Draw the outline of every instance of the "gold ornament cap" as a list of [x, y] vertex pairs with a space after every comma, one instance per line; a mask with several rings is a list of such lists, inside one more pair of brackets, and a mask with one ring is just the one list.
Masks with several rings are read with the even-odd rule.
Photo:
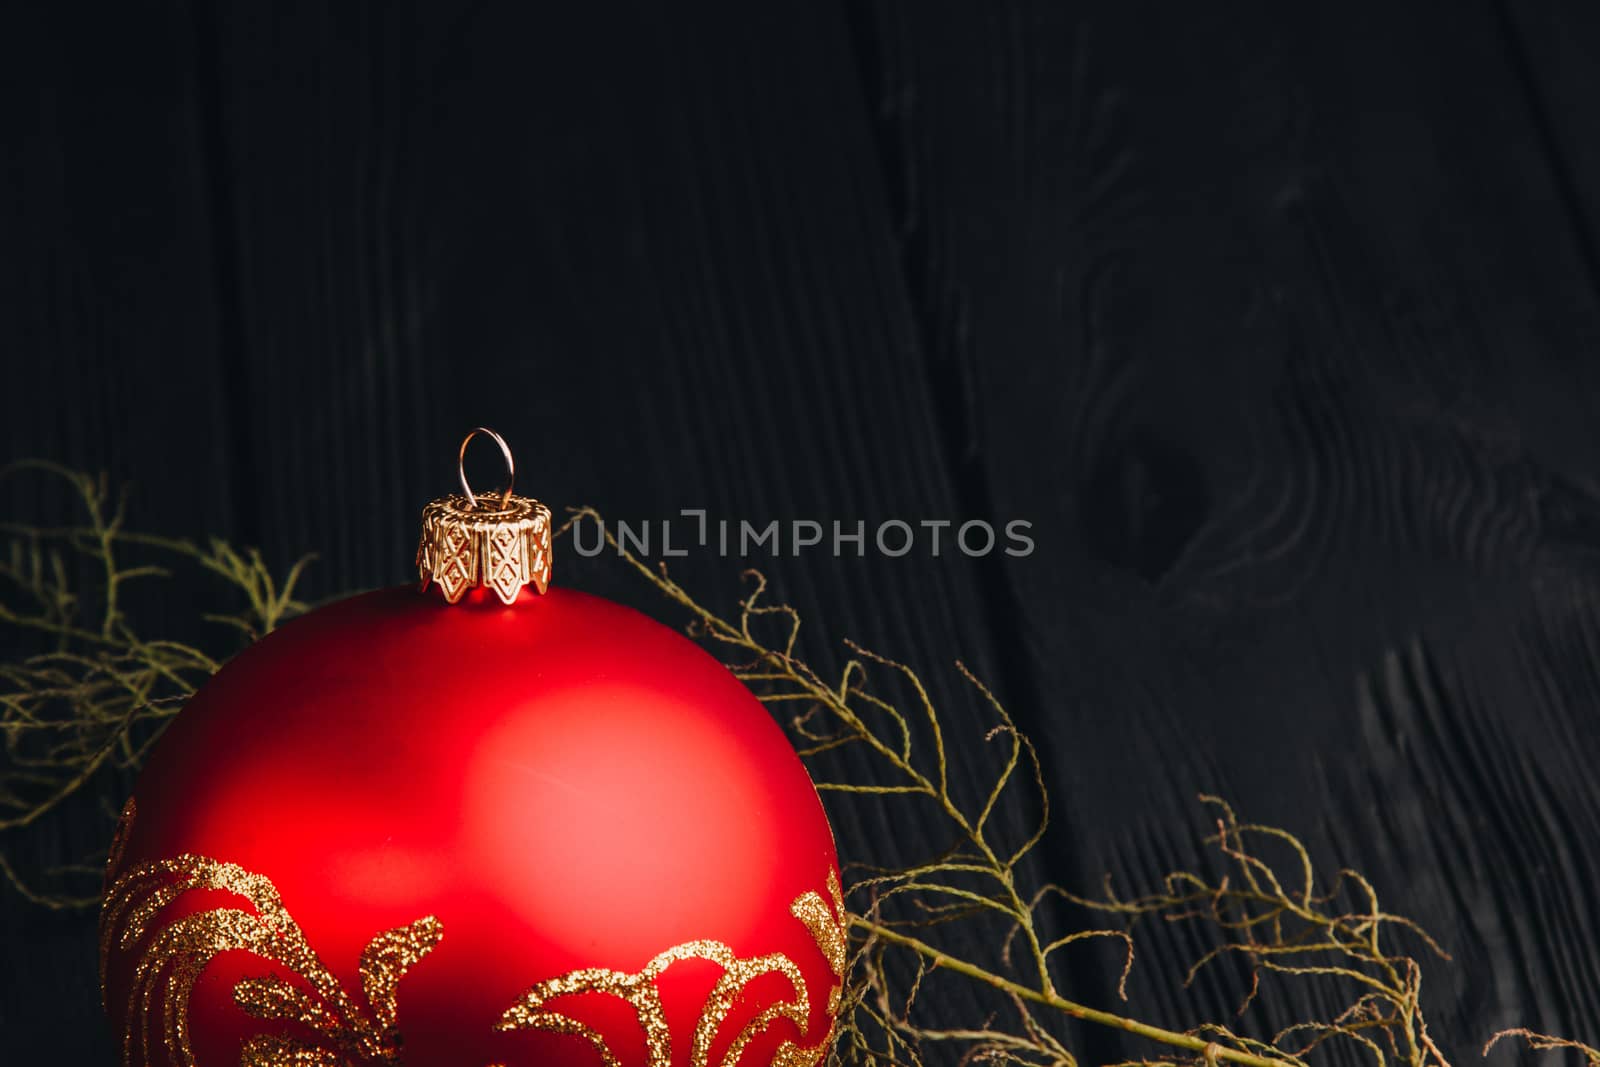
[[[458, 603], [471, 588], [489, 587], [506, 606], [514, 603], [523, 587], [531, 584], [540, 595], [547, 591], [552, 567], [552, 516], [549, 508], [536, 500], [513, 495], [515, 468], [511, 450], [501, 435], [485, 427], [476, 427], [462, 440], [457, 465], [463, 492], [432, 501], [424, 507], [417, 563], [423, 592], [436, 582], [448, 604]], [[475, 495], [467, 481], [463, 463], [469, 443], [480, 433], [498, 443], [507, 468], [506, 486], [497, 498]]]

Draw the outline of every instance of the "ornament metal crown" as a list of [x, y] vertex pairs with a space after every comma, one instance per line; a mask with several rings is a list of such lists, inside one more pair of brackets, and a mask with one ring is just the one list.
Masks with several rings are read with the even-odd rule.
[[[417, 561], [422, 591], [436, 582], [448, 604], [458, 603], [471, 588], [489, 587], [505, 605], [513, 604], [523, 587], [531, 584], [540, 595], [547, 591], [552, 567], [552, 518], [550, 508], [536, 500], [512, 495], [515, 470], [511, 451], [502, 436], [484, 427], [476, 427], [462, 441], [457, 463], [463, 492], [435, 500], [424, 506]], [[475, 495], [467, 482], [463, 465], [469, 442], [480, 433], [497, 442], [507, 465], [507, 483], [497, 499]]]

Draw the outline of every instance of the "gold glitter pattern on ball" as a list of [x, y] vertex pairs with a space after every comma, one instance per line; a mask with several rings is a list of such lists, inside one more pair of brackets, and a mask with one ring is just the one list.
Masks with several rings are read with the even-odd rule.
[[[102, 883], [102, 899], [109, 900], [112, 887], [112, 877], [121, 864], [126, 851], [127, 844], [137, 812], [137, 806], [134, 798], [130, 797], [121, 811], [109, 850]], [[105, 982], [110, 944], [103, 932], [100, 938], [99, 967], [101, 1000], [103, 1006], [109, 1009], [109, 1000]], [[102, 931], [105, 922], [102, 918]]]
[[109, 885], [111, 874], [121, 863], [125, 853], [128, 840], [137, 812], [136, 798], [130, 797], [121, 810], [109, 849], [105, 871], [105, 884], [102, 889]]
[[265, 1035], [250, 1039], [241, 1050], [240, 1067], [350, 1067], [350, 1062], [343, 1054], [324, 1049], [309, 1048], [289, 1038]]
[[[219, 953], [247, 951], [298, 980], [274, 974], [241, 979], [233, 988], [234, 1001], [252, 1018], [298, 1022], [316, 1035], [312, 1042], [278, 1034], [251, 1037], [241, 1049], [238, 1067], [397, 1067], [401, 1063], [397, 997], [400, 978], [440, 944], [443, 924], [433, 915], [376, 935], [363, 950], [359, 964], [361, 999], [350, 996], [312, 948], [268, 878], [232, 864], [193, 854], [142, 864], [113, 881], [102, 906], [100, 943], [102, 990], [112, 951], [138, 951], [130, 987], [122, 1059], [126, 1067], [151, 1062], [152, 1036], [158, 1034], [172, 1063], [195, 1067], [188, 1020], [191, 996], [202, 972]], [[801, 969], [781, 952], [742, 959], [724, 942], [702, 939], [668, 948], [635, 973], [588, 967], [536, 983], [495, 1024], [499, 1031], [533, 1030], [582, 1037], [598, 1050], [604, 1067], [622, 1067], [601, 1032], [548, 1006], [558, 998], [596, 992], [619, 997], [633, 1007], [646, 1040], [647, 1067], [671, 1067], [672, 1037], [656, 980], [678, 961], [698, 958], [723, 969], [708, 995], [690, 1041], [689, 1067], [711, 1067], [711, 1051], [721, 1029], [753, 980], [775, 972], [787, 979], [794, 995], [766, 1007], [740, 1029], [717, 1067], [736, 1067], [748, 1046], [776, 1020], [786, 1019], [804, 1033], [812, 1004]], [[790, 914], [806, 928], [836, 979], [828, 991], [828, 1031], [812, 1046], [784, 1039], [772, 1056], [771, 1067], [817, 1067], [831, 1044], [847, 963], [846, 912], [837, 875], [828, 872], [826, 895], [809, 890], [790, 903]], [[217, 907], [158, 923], [162, 912], [190, 891], [221, 891], [240, 898], [248, 907]], [[118, 867], [135, 806], [126, 806], [107, 875]]]
[[[619, 1062], [602, 1035], [589, 1026], [547, 1007], [555, 998], [586, 993], [604, 993], [625, 1000], [635, 1011], [645, 1038], [647, 1057], [645, 1067], [670, 1067], [671, 1036], [656, 979], [672, 965], [688, 958], [717, 963], [724, 971], [708, 995], [691, 1040], [689, 1067], [710, 1067], [711, 1050], [720, 1028], [751, 982], [762, 975], [777, 972], [789, 980], [794, 995], [767, 1007], [739, 1030], [719, 1067], [735, 1067], [748, 1045], [777, 1019], [788, 1019], [801, 1032], [805, 1031], [811, 1006], [802, 972], [790, 958], [779, 953], [741, 959], [722, 941], [696, 940], [666, 949], [634, 974], [602, 968], [585, 968], [537, 983], [503, 1014], [496, 1028], [503, 1031], [533, 1030], [582, 1036], [598, 1049], [605, 1067], [619, 1067]], [[815, 891], [807, 891], [791, 903], [790, 913], [808, 929], [837, 981], [831, 984], [828, 998], [829, 1030], [816, 1045], [802, 1046], [785, 1039], [772, 1058], [773, 1067], [813, 1067], [823, 1059], [832, 1040], [832, 1022], [837, 1013], [847, 960], [846, 915], [838, 878], [831, 870], [826, 881], [831, 904]]]
[[819, 893], [811, 890], [803, 894], [792, 903], [790, 912], [809, 929], [836, 977], [843, 978], [847, 960], [847, 937], [841, 918], [846, 913], [839, 878], [830, 870], [827, 879], [827, 890], [833, 905], [832, 911]]
[[[400, 977], [439, 943], [443, 925], [432, 915], [378, 935], [363, 951], [359, 967], [364, 1005], [348, 994], [310, 946], [268, 879], [232, 864], [193, 854], [184, 855], [142, 864], [117, 879], [106, 894], [101, 915], [102, 985], [112, 949], [139, 949], [130, 986], [127, 1031], [123, 1036], [123, 1063], [149, 1062], [152, 1031], [158, 1029], [170, 1059], [189, 1066], [194, 1063], [188, 1020], [190, 998], [202, 971], [219, 953], [246, 951], [299, 978], [297, 983], [274, 975], [240, 980], [232, 991], [239, 1006], [255, 1018], [298, 1022], [315, 1032], [327, 1047], [316, 1047], [288, 1037], [259, 1037], [244, 1045], [239, 1067], [341, 1067], [350, 1062], [399, 1064], [396, 995]], [[223, 907], [189, 913], [158, 926], [157, 916], [187, 892], [208, 890], [230, 893], [246, 902], [250, 909]]]

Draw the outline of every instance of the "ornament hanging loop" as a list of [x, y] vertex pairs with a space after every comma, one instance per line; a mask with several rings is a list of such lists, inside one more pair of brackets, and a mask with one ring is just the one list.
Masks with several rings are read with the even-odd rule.
[[501, 435], [489, 428], [480, 426], [472, 429], [463, 439], [458, 454], [458, 477], [469, 507], [475, 510], [478, 506], [478, 499], [469, 485], [464, 466], [467, 448], [476, 435], [482, 434], [490, 438], [498, 445], [506, 465], [506, 482], [501, 498], [498, 510], [505, 511], [509, 506], [515, 482], [515, 467], [513, 455], [507, 443]]
[[[488, 588], [507, 606], [515, 602], [524, 587], [530, 586], [541, 595], [547, 590], [552, 560], [552, 516], [549, 508], [535, 499], [513, 495], [515, 468], [511, 450], [500, 434], [482, 426], [473, 428], [462, 441], [458, 455], [458, 472], [463, 493], [434, 500], [423, 509], [417, 564], [423, 592], [436, 585], [448, 603], [457, 603], [473, 588]], [[464, 467], [466, 451], [473, 438], [481, 433], [497, 443], [507, 466], [506, 484], [497, 501], [491, 497], [480, 498], [470, 489]]]

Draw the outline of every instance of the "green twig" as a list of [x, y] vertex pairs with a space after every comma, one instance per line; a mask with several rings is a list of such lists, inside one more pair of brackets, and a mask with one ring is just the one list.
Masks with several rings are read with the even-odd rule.
[[[0, 835], [35, 827], [111, 769], [135, 770], [166, 724], [201, 683], [218, 669], [220, 658], [175, 640], [145, 638], [129, 615], [127, 588], [133, 581], [173, 579], [177, 565], [219, 578], [226, 595], [243, 598], [244, 610], [202, 613], [250, 641], [306, 608], [294, 593], [310, 557], [301, 558], [279, 580], [255, 550], [240, 551], [215, 538], [203, 548], [190, 541], [127, 531], [127, 491], [113, 491], [107, 479], [42, 461], [23, 461], [0, 469], [0, 478], [32, 473], [61, 481], [73, 492], [85, 519], [80, 523], [44, 528], [11, 521], [0, 525], [8, 549], [0, 558], [0, 625], [19, 636], [31, 634], [40, 651], [0, 666]], [[0, 875], [29, 900], [55, 909], [92, 906], [96, 897], [45, 892], [30, 886], [0, 850]], [[85, 865], [75, 865], [61, 876], [87, 878]], [[81, 586], [75, 578], [81, 571], [95, 576]], [[129, 554], [152, 558], [128, 562]]]

